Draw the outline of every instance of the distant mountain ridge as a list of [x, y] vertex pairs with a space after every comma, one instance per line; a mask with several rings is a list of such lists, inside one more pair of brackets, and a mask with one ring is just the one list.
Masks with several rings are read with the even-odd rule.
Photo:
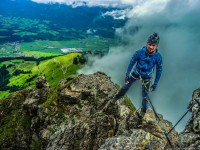
[[72, 28], [83, 29], [85, 30], [89, 28], [97, 28], [101, 27], [105, 28], [112, 29], [112, 27], [120, 27], [124, 25], [125, 21], [126, 20], [115, 20], [111, 17], [101, 17], [101, 14], [105, 13], [105, 12], [119, 9], [120, 8], [115, 8], [95, 7], [91, 7], [83, 6], [74, 8], [71, 6], [56, 3], [54, 4], [40, 4], [33, 2], [29, 0], [14, 0], [16, 1], [8, 0], [1, 0], [0, 3], [0, 15], [7, 16], [17, 17], [21, 17], [33, 19], [46, 20], [50, 20], [51, 22], [51, 27], [54, 28], [59, 28], [63, 27]]

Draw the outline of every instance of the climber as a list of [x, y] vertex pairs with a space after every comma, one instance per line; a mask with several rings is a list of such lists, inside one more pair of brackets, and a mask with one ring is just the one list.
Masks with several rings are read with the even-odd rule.
[[[148, 94], [148, 92], [153, 91], [155, 91], [158, 84], [158, 82], [161, 76], [162, 70], [162, 57], [157, 48], [159, 43], [159, 37], [157, 33], [152, 33], [154, 34], [150, 35], [145, 46], [141, 49], [135, 52], [131, 59], [126, 73], [125, 84], [116, 95], [113, 100], [112, 100], [108, 103], [106, 105], [103, 109], [107, 109], [105, 108], [108, 107], [109, 103], [114, 103], [123, 96], [124, 96], [130, 87], [136, 80], [140, 79], [142, 82], [142, 106], [141, 113], [144, 115], [146, 113], [148, 100], [147, 102]], [[151, 86], [151, 82], [155, 65], [156, 67], [156, 75], [153, 86], [152, 84]]]

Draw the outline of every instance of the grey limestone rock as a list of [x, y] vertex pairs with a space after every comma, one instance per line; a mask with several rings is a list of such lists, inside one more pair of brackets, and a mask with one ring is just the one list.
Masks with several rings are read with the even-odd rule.
[[[103, 111], [102, 110], [108, 101], [113, 99], [113, 98], [118, 91], [117, 87], [106, 74], [100, 72], [88, 75], [80, 75], [76, 78], [72, 79], [64, 79], [60, 81], [58, 87], [52, 90], [44, 77], [39, 77], [36, 82], [36, 89], [27, 89], [19, 92], [0, 102], [0, 130], [2, 133], [0, 136], [0, 147], [3, 149], [36, 149], [53, 150], [57, 149], [62, 150], [115, 150], [156, 149], [171, 149], [164, 134], [163, 127], [167, 133], [172, 127], [172, 123], [164, 119], [162, 115], [158, 114], [161, 121], [157, 121], [152, 110], [148, 110], [142, 119], [140, 110], [129, 109], [131, 108], [127, 102], [127, 98], [125, 97], [113, 104]], [[195, 103], [194, 99], [200, 97], [200, 91], [199, 89], [194, 92], [191, 102], [192, 108], [192, 116], [183, 132], [179, 134], [174, 130], [169, 134], [169, 138], [175, 149], [182, 148], [200, 149], [199, 143], [200, 135], [200, 116], [199, 105]]]

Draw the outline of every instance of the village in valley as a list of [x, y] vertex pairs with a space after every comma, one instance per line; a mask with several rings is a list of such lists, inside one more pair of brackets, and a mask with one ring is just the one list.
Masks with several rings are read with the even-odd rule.
[[[72, 47], [70, 44], [70, 47], [67, 47], [67, 44], [61, 44], [57, 46], [56, 46], [55, 42], [41, 41], [37, 41], [29, 43], [29, 44], [21, 42], [8, 42], [0, 45], [0, 58], [6, 58], [10, 57], [14, 58], [21, 57], [33, 57], [37, 58], [41, 57], [50, 56], [63, 55], [71, 53], [91, 54], [94, 55], [103, 55], [107, 53], [109, 48], [109, 46], [108, 41], [104, 40], [102, 40], [102, 49], [98, 48], [99, 45], [96, 46], [95, 44], [96, 42], [92, 44], [88, 44], [85, 46], [79, 44], [80, 47]], [[79, 41], [79, 43], [84, 44], [81, 39], [81, 41]], [[78, 45], [78, 44], [75, 43], [74, 46]], [[104, 51], [102, 50], [103, 49], [104, 49]]]

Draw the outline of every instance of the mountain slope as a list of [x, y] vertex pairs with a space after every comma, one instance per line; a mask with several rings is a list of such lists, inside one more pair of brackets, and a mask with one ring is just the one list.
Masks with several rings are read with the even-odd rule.
[[[100, 72], [90, 75], [81, 75], [76, 78], [70, 80], [64, 79], [60, 81], [59, 85], [55, 88], [49, 88], [49, 85], [44, 77], [38, 77], [36, 84], [37, 89], [27, 89], [16, 93], [12, 95], [0, 102], [0, 132], [2, 133], [0, 136], [0, 148], [19, 149], [61, 149], [65, 150], [78, 149], [83, 150], [104, 148], [106, 144], [107, 149], [111, 149], [115, 146], [127, 146], [123, 144], [131, 145], [125, 141], [129, 139], [141, 149], [150, 146], [158, 148], [170, 148], [165, 138], [161, 129], [156, 122], [152, 111], [148, 111], [147, 115], [142, 119], [131, 103], [129, 99], [122, 99], [109, 107], [103, 112], [101, 111], [104, 106], [117, 92], [117, 88], [108, 76]], [[164, 127], [168, 130], [173, 126], [169, 121], [163, 119], [161, 115], [159, 115]], [[173, 145], [177, 142], [177, 132], [173, 131], [169, 137]], [[112, 138], [117, 142], [110, 141]]]
[[167, 134], [172, 128], [172, 123], [164, 119], [162, 115], [158, 114], [160, 122], [157, 121], [152, 110], [148, 110], [142, 119], [140, 109], [136, 110], [130, 100], [126, 97], [122, 98], [116, 103], [109, 106], [103, 113], [102, 109], [108, 101], [112, 99], [118, 90], [117, 85], [114, 84], [108, 76], [98, 71], [97, 73], [89, 75], [80, 75], [74, 78], [62, 79], [56, 87], [51, 89], [44, 76], [37, 77], [36, 88], [30, 88], [14, 93], [7, 98], [0, 101], [0, 147], [3, 149], [32, 149], [36, 150], [44, 149], [49, 150], [54, 149], [69, 150], [73, 149], [82, 150], [98, 149], [102, 150], [123, 149], [127, 150], [144, 149], [150, 149], [157, 150], [174, 148], [175, 149], [199, 149], [200, 144], [199, 135], [200, 128], [199, 123], [199, 104], [200, 94], [200, 89], [195, 90], [189, 108], [191, 105], [192, 116], [183, 132], [179, 134], [173, 129], [168, 136], [171, 146], [165, 136], [163, 128]]
[[[32, 68], [28, 68], [28, 70], [32, 73], [26, 74], [22, 74], [14, 76], [10, 79], [10, 83], [7, 85], [12, 86], [12, 85], [21, 86], [31, 86], [33, 87], [35, 83], [34, 80], [39, 75], [45, 75], [47, 79], [52, 87], [55, 87], [59, 80], [60, 80], [63, 78], [72, 76], [76, 74], [76, 72], [80, 66], [81, 65], [75, 65], [73, 64], [73, 60], [76, 56], [81, 55], [78, 53], [72, 53], [70, 54], [53, 58], [48, 60], [42, 61], [41, 61], [39, 65], [32, 66], [34, 67]], [[28, 71], [27, 70], [21, 63], [21, 67], [17, 68], [20, 70]], [[27, 80], [30, 80], [30, 82], [27, 82]]]

